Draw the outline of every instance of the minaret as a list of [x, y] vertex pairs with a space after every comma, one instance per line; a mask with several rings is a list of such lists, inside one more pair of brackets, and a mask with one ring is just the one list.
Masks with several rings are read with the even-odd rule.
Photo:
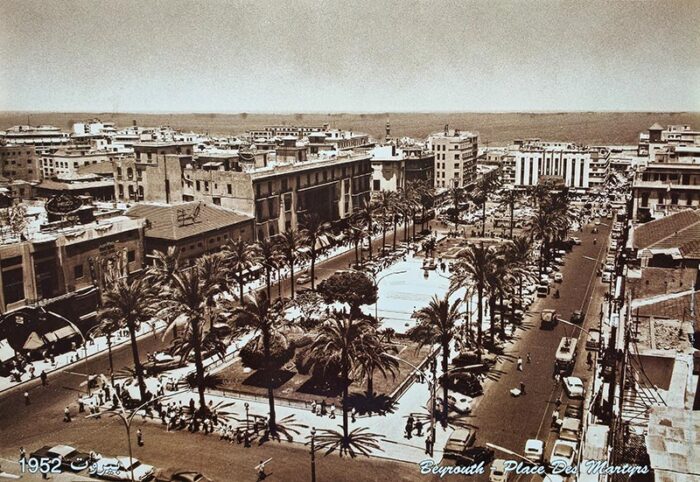
[[390, 124], [391, 123], [387, 122], [385, 128], [386, 134], [385, 139], [385, 143], [387, 144], [389, 143], [391, 138], [390, 133]]

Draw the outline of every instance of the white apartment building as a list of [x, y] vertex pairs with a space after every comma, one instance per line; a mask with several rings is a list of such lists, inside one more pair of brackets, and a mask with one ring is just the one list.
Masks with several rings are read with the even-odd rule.
[[474, 133], [455, 129], [451, 130], [446, 127], [444, 131], [432, 134], [428, 140], [428, 147], [435, 155], [434, 184], [436, 188], [465, 187], [476, 181], [476, 167], [478, 152], [478, 133]]
[[504, 159], [503, 170], [511, 171], [504, 174], [504, 179], [511, 179], [514, 186], [532, 186], [537, 184], [541, 176], [555, 176], [563, 178], [565, 185], [574, 188], [586, 189], [590, 187], [591, 154], [587, 148], [573, 144], [557, 142], [547, 142], [535, 141], [531, 143], [516, 144]]

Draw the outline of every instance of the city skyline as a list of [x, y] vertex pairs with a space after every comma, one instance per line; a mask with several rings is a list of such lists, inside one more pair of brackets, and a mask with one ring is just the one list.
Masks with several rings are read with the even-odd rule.
[[468, 2], [366, 2], [313, 4], [301, 1], [286, 5], [263, 2], [162, 2], [109, 4], [88, 2], [2, 2], [0, 61], [6, 66], [0, 74], [0, 110], [27, 111], [142, 112], [538, 112], [589, 111], [697, 111], [700, 104], [700, 64], [695, 54], [700, 48], [698, 36], [688, 36], [700, 18], [700, 11], [693, 2], [630, 2], [609, 4], [602, 2]]

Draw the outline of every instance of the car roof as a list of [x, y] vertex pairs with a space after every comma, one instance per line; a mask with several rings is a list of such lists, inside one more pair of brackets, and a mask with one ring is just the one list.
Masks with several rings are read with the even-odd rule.
[[578, 384], [582, 385], [582, 381], [580, 378], [576, 377], [566, 377], [565, 380], [566, 380], [571, 384]]
[[449, 440], [457, 440], [464, 441], [471, 437], [474, 432], [473, 430], [468, 428], [461, 427], [456, 429], [455, 429], [451, 436], [450, 436]]
[[563, 420], [561, 428], [562, 430], [564, 429], [579, 430], [581, 424], [581, 420], [571, 417], [565, 417]]
[[50, 449], [51, 452], [56, 454], [59, 455], [64, 456], [68, 455], [73, 452], [77, 450], [76, 449], [70, 446], [66, 445], [56, 445]]
[[544, 447], [544, 442], [538, 439], [529, 439], [526, 443], [525, 447], [527, 451], [528, 449], [532, 450], [533, 449], [540, 450]]

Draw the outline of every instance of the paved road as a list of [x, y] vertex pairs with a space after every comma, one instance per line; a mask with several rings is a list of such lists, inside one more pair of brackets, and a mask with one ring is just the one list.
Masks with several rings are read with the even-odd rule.
[[[566, 263], [562, 270], [564, 282], [559, 285], [560, 298], [556, 299], [552, 296], [536, 301], [531, 307], [522, 327], [517, 333], [518, 341], [505, 354], [493, 374], [498, 380], [490, 383], [473, 414], [466, 419], [477, 429], [477, 445], [491, 443], [522, 454], [526, 440], [533, 438], [547, 438], [550, 427], [551, 415], [560, 387], [555, 386], [553, 379], [554, 358], [557, 346], [563, 336], [573, 334], [574, 328], [561, 323], [553, 330], [539, 330], [539, 314], [543, 309], [554, 308], [567, 321], [574, 310], [583, 309], [597, 313], [600, 305], [590, 304], [591, 296], [600, 282], [595, 273], [598, 263], [588, 258], [604, 257], [604, 243], [592, 244], [595, 236], [600, 242], [606, 238], [609, 228], [601, 225], [599, 234], [590, 234], [590, 224], [583, 233], [574, 233], [582, 239], [582, 245], [576, 246], [566, 256]], [[522, 373], [516, 369], [516, 360], [519, 355], [525, 360], [529, 351], [533, 362], [525, 364]], [[526, 394], [517, 398], [511, 396], [508, 391], [519, 386], [520, 382], [525, 383]], [[505, 454], [496, 453], [496, 457], [511, 458]]]
[[[122, 455], [128, 453], [122, 430], [116, 419], [104, 417], [100, 420], [77, 419], [71, 424], [62, 423], [63, 408], [71, 403], [74, 413], [77, 409], [76, 399], [85, 389], [83, 384], [88, 368], [82, 363], [49, 376], [49, 387], [41, 387], [39, 381], [31, 382], [21, 389], [5, 392], [0, 398], [0, 460], [3, 470], [18, 473], [17, 465], [12, 462], [17, 459], [18, 449], [21, 445], [29, 452], [45, 444], [64, 443], [110, 455]], [[273, 476], [268, 480], [293, 481], [310, 479], [308, 450], [297, 444], [270, 444], [245, 450], [239, 446], [218, 441], [218, 437], [186, 433], [168, 434], [158, 426], [149, 424], [142, 427], [147, 440], [146, 447], [136, 449], [135, 456], [156, 466], [185, 466], [201, 470], [219, 481], [236, 481], [255, 480], [254, 466], [262, 459], [273, 457], [274, 462], [270, 466]], [[418, 474], [417, 466], [380, 459], [342, 460], [333, 455], [326, 458], [320, 455], [317, 463], [318, 481], [371, 480], [415, 480]], [[319, 264], [318, 280], [330, 277], [335, 270], [347, 268], [349, 263], [354, 262], [354, 249]], [[127, 343], [114, 351], [115, 370], [131, 365], [131, 353]], [[138, 343], [143, 356], [149, 351], [155, 351], [164, 345], [159, 338], [148, 336]], [[88, 361], [89, 371], [106, 373], [108, 369], [107, 353]], [[31, 405], [25, 406], [22, 393], [26, 389], [30, 393]], [[289, 279], [283, 282], [284, 294], [290, 293]], [[382, 245], [380, 239], [373, 242], [374, 251]], [[402, 239], [403, 230], [399, 230], [397, 240]], [[391, 243], [391, 233], [387, 233], [387, 242]]]

